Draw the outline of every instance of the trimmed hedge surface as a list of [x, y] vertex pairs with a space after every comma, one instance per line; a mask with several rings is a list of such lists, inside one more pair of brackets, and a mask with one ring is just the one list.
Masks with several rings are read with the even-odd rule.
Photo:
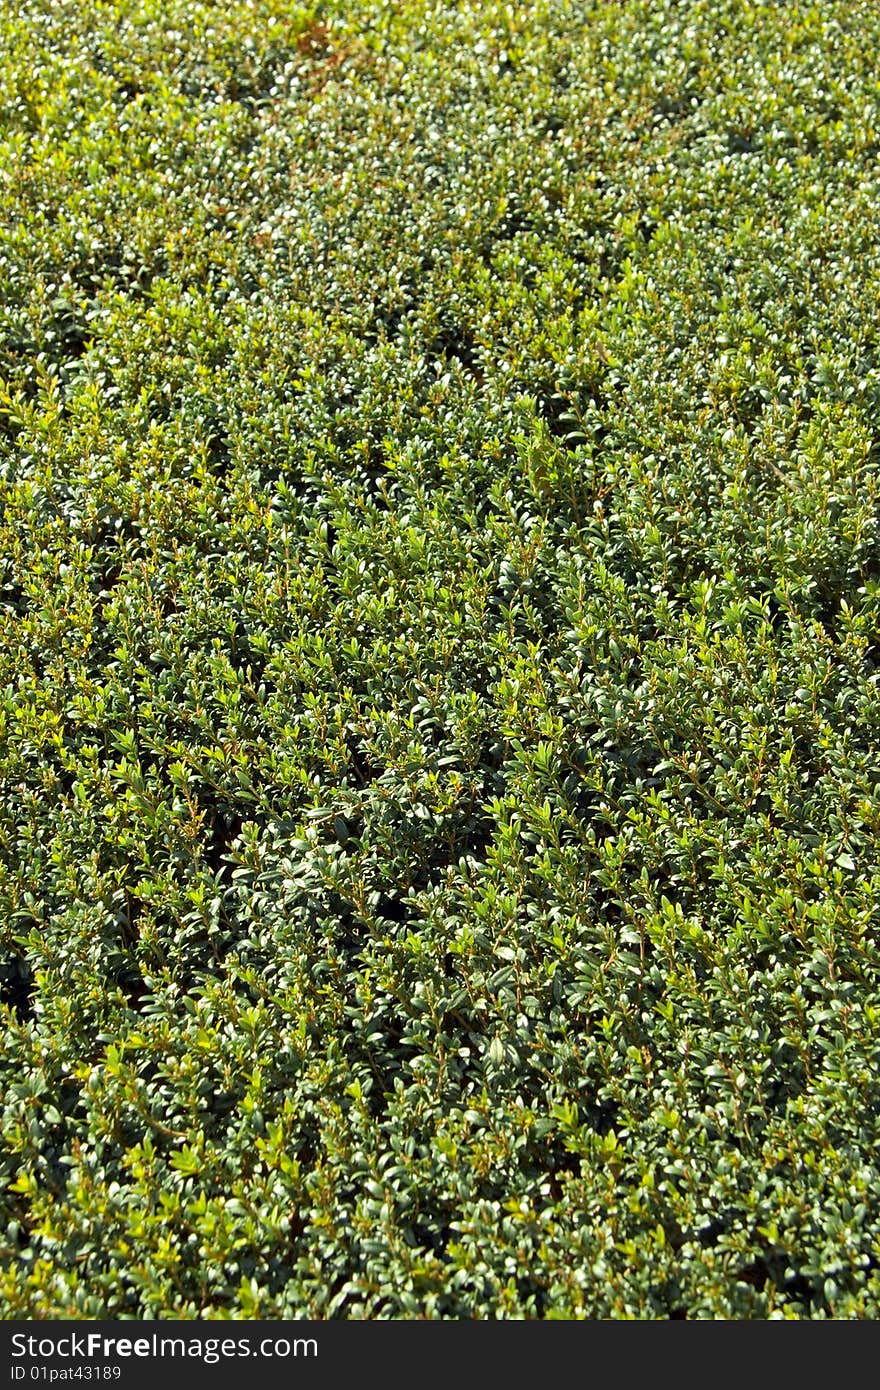
[[880, 688], [880, 315], [880, 9], [871, 1], [650, 0], [291, 5], [284, 0], [0, 0], [0, 976], [4, 1046], [0, 1308], [5, 1318], [874, 1318], [880, 1315]]

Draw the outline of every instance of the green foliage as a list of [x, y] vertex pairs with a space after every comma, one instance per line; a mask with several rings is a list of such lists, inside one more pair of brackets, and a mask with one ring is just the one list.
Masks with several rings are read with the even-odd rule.
[[870, 1], [623, 0], [289, 5], [286, 0], [0, 0], [0, 973], [4, 1070], [0, 1307], [5, 1318], [874, 1318], [880, 1315], [880, 748], [880, 358], [880, 11]]

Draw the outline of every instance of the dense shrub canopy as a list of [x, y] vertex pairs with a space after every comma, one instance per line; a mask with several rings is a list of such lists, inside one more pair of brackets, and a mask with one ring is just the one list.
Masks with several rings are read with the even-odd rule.
[[0, 0], [0, 962], [4, 1069], [1, 1309], [6, 1318], [841, 1318], [880, 1316], [879, 624], [880, 620], [880, 10], [872, 0], [543, 0], [293, 5], [281, 0]]

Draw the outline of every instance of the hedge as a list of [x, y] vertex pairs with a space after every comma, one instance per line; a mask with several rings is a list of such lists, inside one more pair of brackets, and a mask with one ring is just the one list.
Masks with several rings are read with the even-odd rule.
[[880, 9], [870, 0], [407, 0], [295, 5], [279, 0], [0, 0], [0, 970], [3, 1058], [0, 1314], [7, 1319], [868, 1319], [880, 1316], [880, 547]]

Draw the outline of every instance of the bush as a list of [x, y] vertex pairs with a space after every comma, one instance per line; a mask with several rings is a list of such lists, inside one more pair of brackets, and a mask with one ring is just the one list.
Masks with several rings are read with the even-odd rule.
[[878, 624], [880, 11], [866, 0], [790, 4], [627, 0], [290, 5], [283, 0], [34, 1], [0, 9], [0, 316], [0, 943], [5, 1083], [1, 1303], [5, 1318], [872, 1318], [880, 1315]]

